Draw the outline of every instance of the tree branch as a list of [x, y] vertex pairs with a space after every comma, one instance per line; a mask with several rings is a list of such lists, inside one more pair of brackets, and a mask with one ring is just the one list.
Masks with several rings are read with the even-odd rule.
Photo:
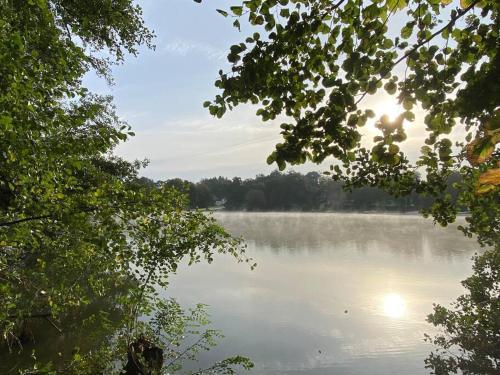
[[21, 223], [29, 221], [41, 220], [42, 219], [50, 218], [53, 215], [40, 215], [42, 216], [26, 217], [28, 218], [19, 219], [7, 222], [0, 222], [0, 227], [4, 227], [11, 226]]
[[[50, 317], [53, 315], [50, 313], [36, 313], [38, 314], [34, 314], [26, 316], [22, 316], [20, 317], [24, 319], [37, 318], [45, 318]], [[7, 319], [14, 319], [18, 317], [17, 315], [11, 315], [7, 316]]]
[[54, 323], [49, 316], [46, 316], [45, 319], [46, 320], [60, 333], [58, 334], [62, 334], [63, 332], [63, 330]]
[[345, 0], [341, 0], [332, 7], [327, 10], [329, 12], [333, 12], [339, 8]]
[[194, 348], [200, 344], [205, 338], [203, 334], [202, 336], [198, 338], [198, 340], [191, 345], [187, 347], [180, 353], [171, 361], [165, 366], [166, 369], [171, 366], [180, 359], [190, 350]]
[[466, 8], [462, 10], [458, 10], [458, 14], [449, 21], [446, 25], [439, 29], [430, 36], [424, 40], [414, 45], [411, 50], [410, 50], [392, 64], [391, 68], [398, 64], [407, 58], [414, 52], [423, 45], [427, 43], [441, 33], [446, 29], [453, 26], [456, 22], [459, 19], [475, 6], [481, 0], [477, 0], [472, 3]]
[[[51, 214], [29, 217], [24, 218], [6, 222], [0, 222], [0, 227], [6, 227], [11, 226], [25, 222], [46, 219], [51, 218], [55, 218], [55, 215]], [[91, 212], [96, 211], [99, 207], [87, 207], [82, 209], [71, 212], [68, 214], [87, 213]], [[119, 208], [123, 205], [125, 206], [139, 203], [143, 203], [135, 200], [131, 202], [121, 202], [112, 208]]]
[[[474, 7], [481, 0], [476, 0], [466, 8], [462, 10], [458, 10], [458, 14], [454, 17], [444, 26], [436, 31], [427, 38], [417, 43], [408, 51], [391, 65], [388, 71], [390, 71], [398, 64], [406, 59], [419, 48], [433, 39], [438, 35], [448, 28], [452, 27], [456, 22], [459, 19]], [[369, 92], [365, 91], [359, 99], [355, 103], [355, 105], [359, 104], [367, 94]], [[384, 74], [378, 79], [377, 79], [376, 83], [380, 82], [386, 74]]]

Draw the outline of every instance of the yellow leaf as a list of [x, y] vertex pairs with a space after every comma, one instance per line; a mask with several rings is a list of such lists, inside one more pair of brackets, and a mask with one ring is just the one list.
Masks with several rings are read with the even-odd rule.
[[[462, 9], [468, 8], [474, 1], [475, 0], [460, 0], [460, 5]], [[475, 7], [483, 8], [488, 3], [485, 1], [478, 1], [480, 2], [476, 2]]]
[[453, 1], [451, 0], [441, 0], [441, 5], [444, 6], [448, 5]]
[[478, 181], [480, 185], [500, 185], [500, 168], [495, 168], [497, 169], [491, 169], [481, 174]]
[[481, 185], [476, 189], [476, 193], [479, 194], [483, 194], [488, 192], [496, 188], [495, 187], [494, 185]]
[[481, 164], [490, 159], [495, 149], [495, 144], [491, 142], [491, 137], [482, 138], [476, 139], [470, 143], [466, 147], [466, 155], [467, 159], [471, 165], [476, 166]]
[[491, 142], [494, 146], [495, 145], [499, 143], [500, 143], [500, 129], [497, 129], [497, 130], [490, 132], [491, 136]]

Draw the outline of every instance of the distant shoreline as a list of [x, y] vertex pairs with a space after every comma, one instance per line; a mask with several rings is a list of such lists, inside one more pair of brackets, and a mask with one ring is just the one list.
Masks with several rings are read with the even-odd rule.
[[[236, 213], [293, 213], [297, 214], [301, 213], [305, 214], [310, 213], [323, 213], [346, 214], [367, 214], [390, 215], [423, 216], [419, 211], [388, 211], [369, 210], [361, 211], [351, 210], [353, 211], [341, 210], [337, 211], [331, 210], [314, 210], [308, 211], [302, 210], [231, 210], [215, 207], [217, 208], [209, 208], [204, 210], [211, 212]], [[469, 214], [469, 212], [461, 212], [456, 215], [462, 217]]]

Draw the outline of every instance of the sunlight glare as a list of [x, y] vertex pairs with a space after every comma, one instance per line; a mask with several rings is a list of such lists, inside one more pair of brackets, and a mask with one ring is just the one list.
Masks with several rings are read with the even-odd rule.
[[378, 106], [376, 116], [377, 114], [377, 118], [379, 118], [383, 115], [387, 115], [389, 119], [391, 122], [395, 120], [403, 111], [403, 110], [396, 102], [392, 101], [387, 101], [382, 103]]
[[401, 318], [404, 314], [406, 310], [406, 304], [404, 299], [398, 294], [391, 293], [384, 296], [383, 301], [383, 308], [385, 315], [394, 318]]

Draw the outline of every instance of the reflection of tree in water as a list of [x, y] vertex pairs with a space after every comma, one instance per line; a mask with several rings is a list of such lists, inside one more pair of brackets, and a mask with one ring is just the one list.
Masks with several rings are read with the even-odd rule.
[[[122, 326], [126, 314], [119, 306], [120, 300], [128, 294], [128, 286], [132, 286], [130, 281], [120, 284], [116, 277], [111, 285], [118, 285], [103, 296], [94, 296], [89, 304], [81, 307], [69, 309], [55, 321], [50, 314], [36, 314], [23, 320], [19, 324], [17, 331], [19, 335], [18, 340], [10, 340], [10, 349], [5, 341], [1, 341], [2, 348], [0, 355], [0, 373], [17, 373], [21, 369], [26, 368], [36, 362], [43, 363], [51, 362], [56, 368], [64, 368], [73, 357], [93, 351], [104, 345], [111, 345], [115, 334]], [[32, 356], [32, 352], [36, 353], [37, 362]]]
[[[20, 329], [18, 340], [10, 348], [3, 340], [0, 355], [0, 374], [7, 374], [98, 374], [143, 375], [157, 373], [175, 373], [181, 371], [186, 366], [197, 368], [195, 362], [200, 353], [209, 350], [217, 344], [218, 339], [223, 337], [220, 331], [209, 328], [210, 320], [205, 305], [199, 304], [189, 309], [184, 309], [174, 300], [156, 300], [150, 317], [133, 322], [133, 327], [130, 331], [130, 310], [121, 304], [130, 297], [129, 292], [134, 286], [132, 282], [126, 282], [106, 295], [98, 297], [83, 308], [69, 310], [55, 322], [49, 314], [41, 314], [25, 319]], [[206, 369], [199, 369], [204, 373], [218, 373], [233, 374], [235, 365], [249, 370], [254, 365], [245, 357], [233, 356], [214, 363]], [[127, 347], [127, 342], [132, 337], [136, 338]]]
[[312, 213], [218, 213], [217, 217], [225, 227], [235, 235], [242, 235], [248, 243], [255, 243], [257, 248], [268, 247], [277, 252], [285, 251], [290, 252], [302, 251], [353, 250], [363, 252], [378, 250], [399, 254], [422, 256], [427, 252], [436, 257], [446, 257], [469, 256], [471, 250], [475, 249], [475, 242], [463, 237], [454, 227], [444, 228], [435, 228], [431, 221], [423, 219], [417, 216], [395, 215]]

